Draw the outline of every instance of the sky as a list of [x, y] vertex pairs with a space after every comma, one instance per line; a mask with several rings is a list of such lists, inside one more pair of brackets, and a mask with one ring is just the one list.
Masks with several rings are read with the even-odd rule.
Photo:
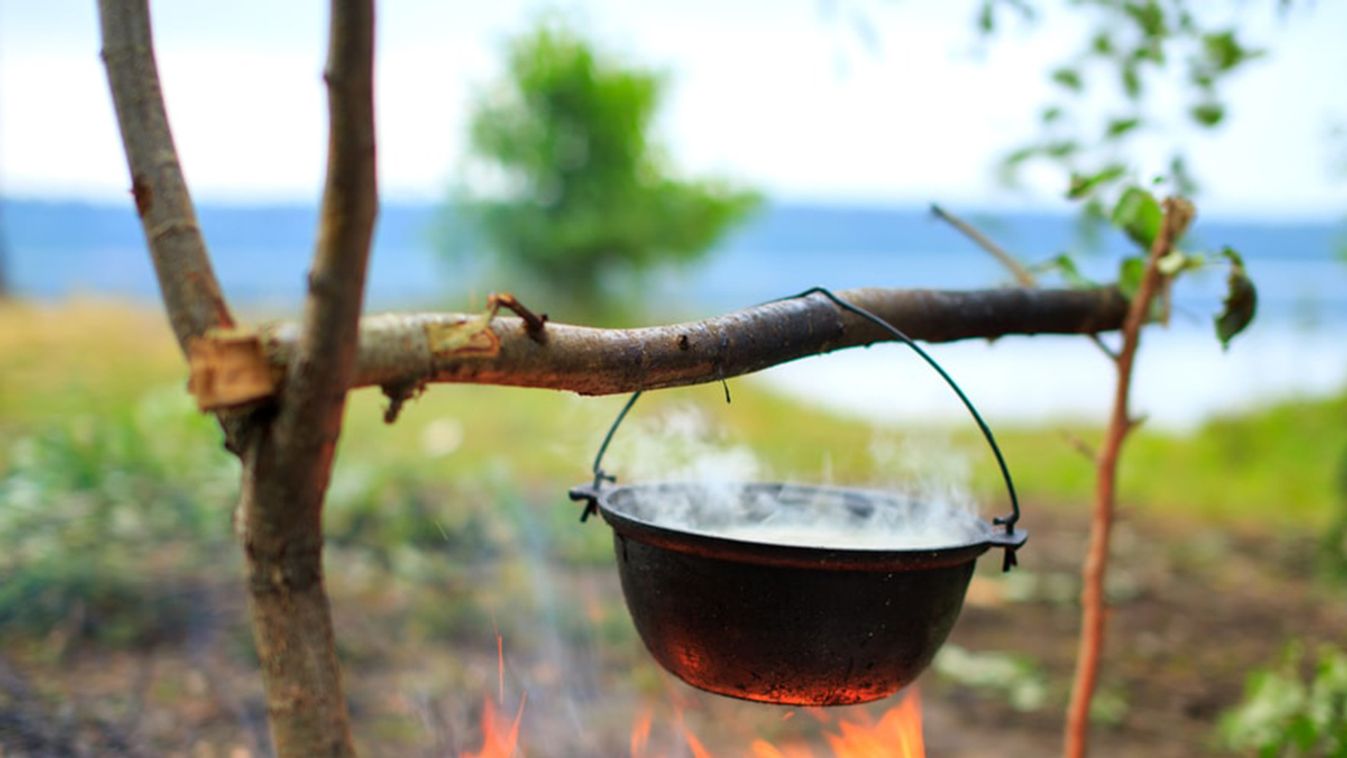
[[[677, 166], [691, 173], [712, 173], [759, 187], [777, 199], [847, 203], [960, 203], [987, 207], [1060, 204], [1061, 176], [1031, 175], [1028, 192], [1009, 193], [994, 179], [996, 158], [1035, 134], [1035, 114], [1051, 93], [1044, 72], [1081, 46], [1087, 29], [1073, 13], [1052, 13], [1032, 28], [1016, 25], [989, 46], [977, 44], [971, 0], [830, 0], [589, 0], [561, 6], [617, 55], [667, 70], [674, 84], [658, 130]], [[323, 64], [327, 7], [317, 0], [163, 1], [153, 4], [158, 59], [172, 126], [187, 177], [198, 200], [247, 203], [315, 200], [320, 193], [326, 137]], [[1205, 189], [1203, 208], [1224, 215], [1338, 218], [1347, 210], [1347, 169], [1333, 162], [1332, 124], [1347, 124], [1347, 89], [1333, 72], [1347, 71], [1347, 3], [1315, 2], [1281, 19], [1271, 1], [1242, 3], [1239, 22], [1274, 51], [1231, 83], [1231, 123], [1213, 136], [1181, 126], [1183, 102], [1161, 92], [1159, 102], [1176, 125], [1144, 143], [1136, 159], [1143, 170], [1159, 165], [1173, 139], [1186, 144]], [[129, 182], [98, 51], [96, 4], [91, 0], [0, 0], [0, 193], [10, 197], [124, 200]], [[376, 89], [381, 189], [388, 200], [440, 201], [464, 167], [465, 122], [472, 97], [500, 75], [505, 41], [547, 7], [537, 2], [464, 2], [385, 0], [379, 4]], [[859, 9], [878, 41], [872, 46], [848, 19]]]

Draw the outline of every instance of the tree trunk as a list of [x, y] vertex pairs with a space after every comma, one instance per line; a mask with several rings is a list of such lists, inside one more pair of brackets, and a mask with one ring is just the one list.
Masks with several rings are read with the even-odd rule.
[[[242, 494], [238, 515], [257, 650], [261, 664], [275, 749], [281, 756], [354, 755], [323, 574], [321, 514], [347, 393], [355, 372], [357, 331], [377, 203], [374, 143], [373, 78], [374, 16], [372, 0], [332, 0], [328, 59], [325, 75], [329, 96], [328, 167], [308, 296], [294, 347], [294, 361], [280, 394], [250, 411], [220, 410], [228, 446], [243, 460]], [[181, 348], [189, 354], [216, 330], [234, 324], [210, 263], [173, 143], [155, 62], [147, 0], [100, 0], [100, 17], [105, 61], [131, 177], [131, 187], [169, 318]]]
[[[286, 494], [258, 489], [258, 483], [268, 477], [258, 472], [268, 454], [267, 445], [258, 443], [246, 463], [240, 515], [246, 525], [243, 537], [250, 611], [255, 645], [264, 680], [268, 715], [274, 747], [280, 755], [313, 756], [350, 755], [354, 753], [322, 564], [322, 542], [320, 518], [322, 490], [300, 485], [299, 500], [287, 503], [272, 502], [272, 508], [260, 506], [259, 498], [278, 498]], [[302, 513], [304, 525], [293, 539], [275, 539], [275, 529], [266, 529], [266, 512], [278, 510]]]

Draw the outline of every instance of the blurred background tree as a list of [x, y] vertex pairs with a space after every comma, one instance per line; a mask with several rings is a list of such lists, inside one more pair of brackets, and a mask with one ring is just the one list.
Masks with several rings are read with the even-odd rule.
[[528, 297], [540, 292], [549, 310], [591, 315], [617, 300], [656, 265], [694, 261], [759, 205], [760, 195], [718, 179], [691, 179], [678, 176], [665, 151], [652, 136], [653, 119], [667, 90], [667, 77], [654, 70], [626, 64], [602, 52], [565, 22], [549, 17], [509, 43], [507, 76], [475, 100], [470, 123], [470, 151], [477, 179], [458, 191], [448, 248], [455, 257], [488, 256], [500, 289], [509, 289]]

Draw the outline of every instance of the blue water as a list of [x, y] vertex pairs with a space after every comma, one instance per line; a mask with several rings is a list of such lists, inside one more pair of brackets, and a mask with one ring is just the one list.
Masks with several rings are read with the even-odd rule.
[[[1138, 403], [1162, 423], [1185, 426], [1216, 413], [1286, 395], [1332, 391], [1347, 377], [1347, 265], [1337, 253], [1347, 242], [1342, 225], [1328, 222], [1270, 223], [1200, 218], [1191, 247], [1233, 246], [1244, 255], [1259, 289], [1259, 315], [1252, 330], [1227, 353], [1211, 337], [1210, 316], [1220, 302], [1223, 274], [1216, 270], [1187, 277], [1177, 291], [1175, 325], [1167, 332], [1152, 330], [1144, 360], [1163, 367], [1139, 377]], [[849, 207], [779, 204], [767, 208], [694, 268], [661, 273], [654, 284], [655, 302], [680, 315], [705, 315], [756, 303], [818, 285], [840, 288], [863, 286], [971, 288], [1005, 285], [1008, 276], [983, 252], [920, 207]], [[48, 300], [84, 294], [154, 300], [158, 294], [133, 206], [0, 200], [0, 232], [11, 288], [22, 296]], [[944, 347], [941, 352], [994, 416], [1040, 418], [1045, 414], [1094, 416], [1102, 411], [1100, 384], [1109, 381], [1107, 368], [1081, 339], [1038, 337]], [[316, 221], [315, 208], [300, 206], [203, 206], [198, 211], [225, 294], [244, 312], [292, 312], [302, 296]], [[435, 253], [435, 230], [443, 214], [433, 205], [392, 205], [381, 210], [366, 300], [370, 309], [419, 308], [464, 309], [468, 293], [512, 288], [509, 282], [450, 283], [458, 271]], [[899, 418], [957, 413], [939, 387], [905, 374], [904, 401], [895, 401], [892, 380], [856, 378], [886, 373], [866, 364], [870, 350], [796, 364], [768, 375], [782, 388], [817, 400], [819, 387], [849, 382], [848, 389], [821, 399], [837, 408], [869, 414], [880, 405]], [[1024, 260], [1043, 260], [1078, 245], [1076, 222], [1071, 216], [1024, 213], [968, 217]], [[1127, 242], [1115, 234], [1101, 240], [1101, 250], [1082, 256], [1085, 273], [1106, 282]]]
[[[813, 286], [984, 287], [1005, 283], [1006, 276], [989, 257], [920, 208], [836, 207], [782, 204], [771, 206], [722, 243], [703, 263], [687, 271], [661, 276], [660, 292], [683, 307], [716, 310], [747, 305]], [[0, 232], [6, 245], [12, 287], [21, 295], [50, 299], [81, 293], [151, 298], [158, 294], [132, 205], [97, 205], [6, 200], [0, 203]], [[1196, 233], [1203, 245], [1232, 245], [1245, 256], [1260, 288], [1261, 317], [1271, 320], [1347, 321], [1347, 266], [1334, 257], [1346, 238], [1342, 226], [1329, 223], [1246, 223], [1219, 219], [1200, 223]], [[285, 307], [299, 302], [317, 220], [315, 208], [299, 206], [234, 207], [205, 205], [198, 212], [224, 289], [233, 302]], [[434, 238], [439, 211], [431, 205], [387, 205], [381, 211], [369, 281], [369, 302], [379, 308], [433, 305], [453, 308], [455, 295], [449, 283], [456, 271], [436, 254]], [[1050, 257], [1076, 244], [1075, 220], [1068, 216], [1018, 213], [974, 219], [1005, 246], [1030, 262]], [[1117, 235], [1104, 239], [1104, 251], [1084, 257], [1086, 271], [1105, 281], [1126, 241]], [[1209, 286], [1181, 287], [1182, 299], [1195, 303], [1219, 290], [1219, 276], [1208, 276]]]

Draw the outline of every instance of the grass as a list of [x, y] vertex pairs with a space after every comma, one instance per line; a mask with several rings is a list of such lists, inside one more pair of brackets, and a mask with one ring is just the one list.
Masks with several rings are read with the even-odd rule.
[[[1290, 400], [1250, 413], [1213, 419], [1188, 436], [1150, 432], [1144, 428], [1127, 442], [1121, 463], [1120, 498], [1123, 505], [1153, 513], [1246, 527], [1320, 529], [1331, 521], [1343, 498], [1337, 483], [1347, 450], [1347, 394], [1331, 398]], [[1064, 432], [1044, 429], [1012, 429], [1001, 432], [1022, 487], [1034, 496], [1069, 502], [1088, 501], [1093, 487], [1093, 463], [1066, 444]], [[1076, 429], [1069, 432], [1092, 443], [1099, 433]]]

